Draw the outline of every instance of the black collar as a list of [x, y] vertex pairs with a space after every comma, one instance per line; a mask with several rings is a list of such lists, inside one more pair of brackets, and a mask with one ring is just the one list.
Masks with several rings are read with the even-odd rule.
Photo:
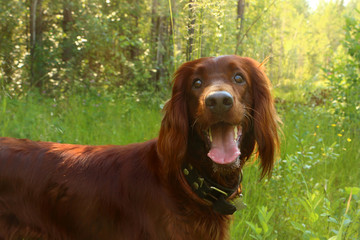
[[200, 175], [196, 169], [190, 164], [184, 164], [182, 167], [182, 171], [187, 182], [191, 188], [194, 193], [203, 200], [207, 202], [212, 205], [213, 209], [221, 214], [226, 215], [231, 215], [237, 210], [236, 206], [226, 200], [236, 192], [241, 193], [240, 185], [242, 180], [242, 170], [237, 186], [233, 188], [227, 188], [205, 177]]

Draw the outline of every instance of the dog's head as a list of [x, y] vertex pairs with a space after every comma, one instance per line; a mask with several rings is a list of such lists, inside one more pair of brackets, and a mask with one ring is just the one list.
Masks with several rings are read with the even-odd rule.
[[278, 118], [270, 91], [270, 83], [259, 63], [252, 59], [232, 55], [227, 56], [203, 58], [185, 63], [178, 69], [175, 75], [171, 99], [166, 104], [164, 108], [165, 114], [160, 131], [158, 143], [158, 151], [163, 158], [167, 169], [178, 169], [184, 160], [184, 157], [192, 146], [190, 140], [196, 135], [197, 140], [203, 143], [195, 146], [204, 149], [204, 158], [221, 169], [239, 167], [239, 161], [245, 161], [251, 157], [256, 145], [262, 168], [262, 177], [271, 171], [274, 163], [274, 155], [279, 145], [278, 132]]

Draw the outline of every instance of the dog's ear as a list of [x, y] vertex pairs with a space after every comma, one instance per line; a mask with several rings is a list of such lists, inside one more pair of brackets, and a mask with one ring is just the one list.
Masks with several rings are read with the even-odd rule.
[[187, 145], [189, 126], [188, 113], [186, 97], [187, 82], [190, 77], [194, 62], [187, 62], [180, 66], [180, 67], [176, 72], [174, 78], [171, 99], [167, 101], [164, 107], [164, 116], [161, 125], [157, 146], [158, 152], [162, 158], [164, 165], [165, 171], [172, 172], [172, 170], [177, 170], [181, 167], [182, 161], [187, 149]]
[[[245, 61], [248, 68], [247, 69], [250, 79], [250, 84], [252, 99], [252, 128], [253, 136], [249, 136], [249, 139], [254, 139], [257, 145], [262, 171], [262, 177], [270, 173], [273, 167], [275, 155], [279, 148], [278, 127], [279, 129], [278, 123], [281, 122], [276, 112], [273, 98], [271, 94], [271, 84], [263, 70], [261, 64], [254, 60], [249, 58], [242, 59]], [[253, 149], [255, 144], [250, 144]]]

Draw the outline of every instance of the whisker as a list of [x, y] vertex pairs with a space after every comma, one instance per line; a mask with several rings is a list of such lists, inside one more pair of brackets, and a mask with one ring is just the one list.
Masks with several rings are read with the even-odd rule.
[[244, 115], [245, 119], [246, 117], [250, 122], [254, 119], [253, 118], [247, 111]]
[[199, 118], [196, 118], [191, 126], [192, 130], [194, 128], [196, 123], [197, 123], [198, 119]]
[[244, 107], [247, 111], [244, 115], [245, 117], [251, 121], [256, 121], [258, 124], [259, 120], [255, 118], [254, 117], [253, 115], [249, 113], [251, 111], [260, 115], [260, 113], [253, 108], [252, 107], [244, 106]]
[[251, 107], [245, 106], [243, 107], [247, 110], [250, 110], [258, 114], [261, 114], [253, 108]]

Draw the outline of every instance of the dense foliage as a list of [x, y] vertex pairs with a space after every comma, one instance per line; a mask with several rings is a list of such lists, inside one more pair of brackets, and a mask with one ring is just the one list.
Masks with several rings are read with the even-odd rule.
[[[66, 1], [52, 0], [13, 0], [0, 2], [0, 64], [1, 68], [0, 75], [2, 89], [13, 95], [26, 92], [30, 89], [37, 88], [42, 92], [55, 94], [72, 90], [91, 89], [115, 91], [121, 86], [132, 86], [139, 90], [158, 90], [169, 85], [173, 71], [184, 61], [204, 56], [213, 56], [234, 53], [255, 58], [260, 62], [270, 56], [270, 60], [267, 65], [269, 76], [276, 86], [281, 85], [287, 93], [289, 89], [301, 87], [308, 81], [315, 82], [323, 79], [320, 67], [328, 68], [344, 37], [343, 30], [345, 22], [344, 14], [355, 21], [359, 19], [354, 17], [357, 1], [353, 0], [344, 6], [343, 1], [320, 2], [316, 10], [310, 7], [305, 0], [253, 0], [249, 1], [239, 0], [224, 1], [202, 0], [183, 0], [179, 1], [153, 0], [138, 1], [110, 0], [101, 1], [97, 0]], [[353, 38], [354, 51], [356, 46]]]
[[11, 0], [0, 2], [0, 135], [6, 136], [85, 144], [123, 144], [149, 139], [157, 135], [161, 118], [160, 110], [170, 91], [171, 74], [182, 62], [200, 57], [235, 53], [262, 61], [267, 58], [267, 73], [274, 86], [277, 108], [283, 121], [281, 153], [271, 178], [261, 182], [256, 167], [250, 165], [244, 169], [244, 199], [248, 207], [236, 214], [232, 229], [232, 239], [360, 239], [360, 217], [360, 141], [360, 1], [320, 0], [316, 8], [304, 0], [234, 0], [224, 1], [202, 0], [132, 0], [62, 0]]

